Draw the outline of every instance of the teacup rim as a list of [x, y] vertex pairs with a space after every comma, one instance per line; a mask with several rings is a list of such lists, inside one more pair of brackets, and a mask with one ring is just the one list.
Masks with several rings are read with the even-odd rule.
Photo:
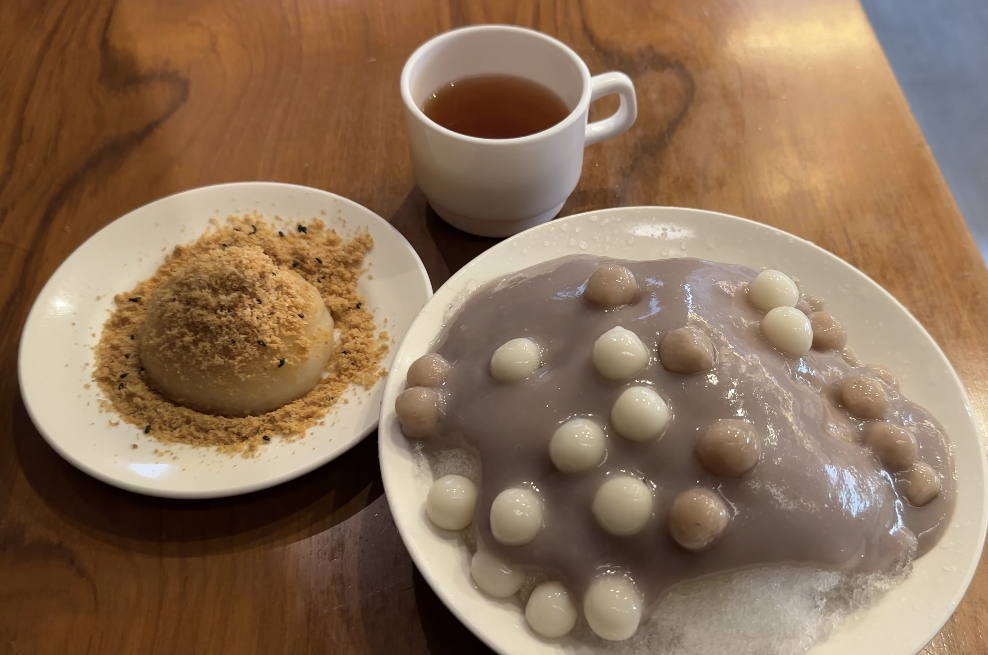
[[[551, 137], [570, 128], [586, 110], [590, 103], [591, 91], [591, 76], [586, 62], [570, 47], [558, 39], [541, 31], [519, 26], [503, 24], [482, 24], [456, 28], [441, 33], [420, 44], [404, 64], [400, 79], [400, 91], [405, 106], [418, 120], [439, 133], [464, 142], [504, 147], [534, 142]], [[411, 97], [410, 81], [413, 68], [426, 53], [438, 44], [468, 31], [507, 32], [522, 33], [542, 40], [560, 49], [573, 61], [580, 73], [583, 84], [580, 100], [565, 118], [548, 129], [521, 137], [497, 139], [469, 136], [446, 128], [429, 118]]]

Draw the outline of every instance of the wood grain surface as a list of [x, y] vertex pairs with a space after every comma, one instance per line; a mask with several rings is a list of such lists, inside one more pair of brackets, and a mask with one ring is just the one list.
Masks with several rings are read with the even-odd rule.
[[[562, 213], [625, 205], [678, 205], [729, 212], [786, 229], [837, 254], [885, 286], [929, 329], [957, 369], [981, 418], [988, 416], [988, 362], [985, 358], [988, 276], [857, 0], [542, 0], [401, 0], [3, 0], [0, 4], [0, 562], [0, 654], [468, 653], [487, 652], [446, 610], [414, 569], [397, 533], [383, 493], [373, 437], [330, 465], [278, 488], [238, 498], [199, 502], [155, 500], [123, 492], [95, 481], [63, 461], [36, 433], [20, 399], [15, 368], [20, 331], [31, 303], [55, 268], [93, 232], [136, 207], [174, 192], [224, 181], [271, 180], [314, 186], [349, 197], [392, 221], [420, 251], [436, 286], [493, 241], [457, 233], [436, 218], [414, 186], [407, 155], [398, 86], [401, 64], [420, 42], [451, 27], [491, 21], [531, 26], [562, 39], [584, 57], [593, 73], [619, 69], [634, 78], [641, 114], [632, 131], [587, 149], [583, 178]], [[987, 653], [988, 568], [983, 564], [960, 608], [925, 652], [948, 654]], [[614, 109], [604, 100], [595, 116]]]

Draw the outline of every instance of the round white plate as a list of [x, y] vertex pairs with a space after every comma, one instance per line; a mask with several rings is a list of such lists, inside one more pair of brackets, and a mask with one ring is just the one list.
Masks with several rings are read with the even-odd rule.
[[385, 491], [402, 539], [423, 576], [453, 613], [494, 650], [507, 655], [538, 655], [572, 650], [572, 642], [548, 643], [533, 637], [516, 605], [489, 600], [474, 588], [470, 578], [468, 553], [459, 540], [445, 538], [429, 526], [423, 508], [431, 477], [418, 464], [399, 430], [393, 400], [403, 388], [408, 365], [429, 350], [447, 315], [447, 309], [480, 284], [531, 265], [569, 254], [593, 254], [638, 260], [683, 256], [747, 265], [755, 269], [776, 268], [800, 279], [809, 293], [822, 297], [849, 330], [849, 344], [864, 361], [886, 364], [899, 376], [904, 395], [928, 408], [942, 422], [953, 444], [958, 488], [956, 512], [939, 546], [915, 563], [913, 575], [870, 608], [846, 623], [828, 640], [813, 648], [813, 655], [880, 652], [886, 655], [915, 655], [937, 633], [961, 599], [976, 569], [985, 536], [986, 507], [984, 443], [963, 387], [941, 350], [916, 320], [892, 296], [858, 270], [811, 243], [765, 225], [726, 215], [690, 209], [650, 207], [603, 210], [560, 219], [522, 233], [486, 251], [451, 278], [431, 299], [411, 327], [398, 350], [384, 395], [379, 435], [380, 458]]
[[[344, 198], [320, 190], [278, 183], [236, 183], [201, 188], [170, 196], [142, 207], [109, 224], [79, 247], [55, 272], [36, 300], [24, 327], [19, 350], [19, 384], [27, 410], [40, 433], [59, 454], [82, 470], [107, 483], [139, 493], [167, 497], [200, 498], [242, 494], [282, 483], [319, 467], [351, 448], [376, 427], [384, 385], [381, 381], [372, 389], [352, 388], [347, 392], [348, 404], [338, 402], [327, 417], [326, 425], [312, 427], [304, 439], [288, 443], [276, 439], [253, 458], [217, 454], [214, 450], [172, 445], [164, 446], [131, 424], [110, 425], [117, 417], [99, 410], [100, 391], [91, 378], [94, 346], [113, 305], [113, 297], [152, 275], [175, 245], [193, 242], [209, 227], [209, 220], [256, 210], [270, 220], [277, 216], [300, 223], [317, 217], [344, 236], [366, 229], [375, 241], [365, 260], [368, 271], [357, 284], [379, 326], [395, 339], [382, 365], [389, 368], [396, 345], [431, 294], [431, 282], [416, 252], [392, 226], [371, 211]], [[167, 457], [157, 457], [154, 449], [171, 450]]]

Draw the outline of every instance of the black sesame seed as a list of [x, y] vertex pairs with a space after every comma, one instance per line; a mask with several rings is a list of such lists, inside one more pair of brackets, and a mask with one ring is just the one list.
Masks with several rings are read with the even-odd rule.
[[130, 336], [130, 340], [135, 340], [135, 335], [131, 334]]
[[257, 298], [256, 300], [258, 304], [262, 304], [262, 303], [261, 299]]
[[137, 297], [133, 297], [128, 299], [128, 301], [134, 303], [138, 303], [141, 301], [141, 297], [139, 296]]
[[319, 264], [323, 264], [323, 260], [322, 262], [321, 258], [316, 257], [315, 259]]
[[222, 248], [226, 249], [228, 246], [228, 244], [224, 244], [226, 243], [222, 244]]
[[124, 387], [124, 383], [122, 382], [118, 384], [118, 390], [123, 388]]
[[232, 338], [230, 342], [232, 344], [230, 345], [235, 345], [236, 343], [237, 342], [233, 339]]
[[300, 319], [304, 319], [305, 317], [303, 313], [299, 313], [298, 315]]
[[124, 355], [125, 359], [129, 359], [131, 355], [128, 353], [127, 353]]
[[279, 237], [283, 237], [285, 236], [283, 232], [281, 231], [278, 232]]
[[285, 358], [281, 358], [279, 361], [278, 368], [282, 367], [285, 363], [286, 362]]
[[272, 441], [271, 440], [270, 436], [266, 435], [265, 434], [262, 438], [264, 441], [268, 442]]
[[144, 430], [144, 433], [147, 434], [149, 433], [151, 429], [151, 425], [150, 424], [146, 426]]
[[257, 229], [255, 225], [252, 225], [252, 231], [248, 233], [248, 235], [252, 235], [257, 233]]
[[143, 372], [145, 371], [145, 369], [142, 365], [142, 367], [140, 367], [140, 371]]
[[299, 264], [299, 262], [295, 261], [292, 262], [292, 267], [294, 268], [298, 266]]
[[257, 342], [260, 346], [265, 347], [266, 347], [266, 343], [262, 340], [258, 340]]
[[120, 374], [119, 378], [122, 379], [126, 378], [127, 377], [129, 373], [125, 372], [125, 373]]
[[358, 302], [356, 305], [356, 309], [361, 309], [362, 307], [362, 302]]
[[307, 227], [303, 225], [299, 224], [297, 228], [299, 233], [307, 233]]
[[350, 351], [346, 350], [343, 350], [342, 353], [343, 355], [347, 355], [350, 354]]

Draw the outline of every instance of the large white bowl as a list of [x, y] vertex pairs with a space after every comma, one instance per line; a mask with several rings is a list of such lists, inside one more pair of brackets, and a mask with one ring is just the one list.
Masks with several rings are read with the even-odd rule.
[[811, 243], [771, 227], [724, 214], [681, 208], [641, 207], [597, 211], [561, 219], [519, 234], [487, 251], [458, 272], [432, 298], [410, 328], [397, 353], [385, 390], [379, 432], [380, 459], [385, 490], [400, 534], [418, 568], [440, 598], [462, 622], [493, 649], [505, 655], [539, 655], [575, 650], [576, 644], [565, 640], [554, 644], [537, 639], [527, 628], [521, 612], [513, 604], [493, 602], [475, 589], [469, 576], [469, 553], [458, 540], [442, 538], [427, 522], [423, 508], [431, 477], [420, 468], [399, 429], [393, 400], [403, 388], [408, 365], [430, 348], [448, 316], [448, 308], [481, 283], [538, 263], [576, 252], [639, 260], [683, 256], [748, 265], [754, 269], [776, 268], [800, 279], [808, 292], [821, 297], [849, 330], [849, 344], [864, 361], [886, 364], [898, 375], [904, 395], [929, 409], [942, 422], [953, 444], [957, 479], [957, 510], [939, 546], [916, 562], [912, 576], [870, 608], [847, 622], [827, 641], [812, 648], [813, 655], [880, 653], [887, 655], [915, 655], [933, 638], [959, 603], [977, 567], [986, 531], [985, 445], [963, 386], [941, 350], [919, 323], [891, 295], [854, 267]]
[[[325, 425], [313, 426], [303, 440], [287, 442], [277, 439], [252, 459], [220, 454], [211, 449], [172, 445], [164, 446], [129, 423], [109, 424], [116, 416], [100, 412], [98, 386], [91, 381], [93, 348], [113, 305], [113, 297], [152, 275], [175, 245], [193, 242], [209, 227], [209, 220], [256, 210], [270, 220], [277, 216], [300, 223], [318, 217], [342, 235], [367, 230], [375, 241], [364, 260], [370, 271], [357, 282], [379, 327], [398, 341], [431, 294], [431, 282], [417, 254], [393, 227], [370, 210], [339, 196], [315, 189], [278, 183], [235, 183], [195, 189], [152, 202], [112, 222], [80, 246], [52, 275], [33, 305], [23, 331], [19, 353], [20, 388], [27, 409], [39, 432], [60, 455], [82, 470], [110, 484], [148, 495], [189, 498], [228, 496], [255, 491], [293, 479], [341, 455], [376, 427], [384, 384], [380, 381], [373, 389], [351, 388], [332, 410]], [[381, 365], [388, 368], [394, 355], [394, 344]], [[154, 449], [171, 450], [167, 457], [155, 456]]]

